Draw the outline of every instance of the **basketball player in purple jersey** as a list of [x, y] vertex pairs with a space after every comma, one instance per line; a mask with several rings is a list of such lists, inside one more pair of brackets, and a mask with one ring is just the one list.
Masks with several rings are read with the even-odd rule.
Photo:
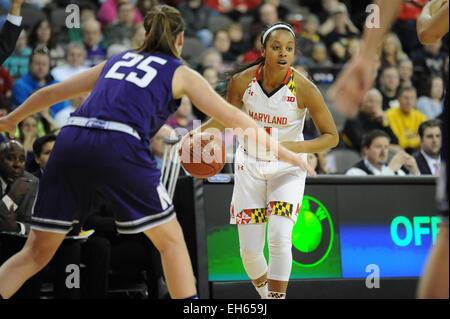
[[191, 263], [181, 228], [176, 218], [171, 200], [160, 181], [160, 173], [151, 157], [149, 143], [152, 137], [178, 107], [181, 97], [185, 94], [205, 113], [230, 128], [255, 129], [254, 141], [277, 153], [279, 159], [296, 165], [314, 175], [310, 166], [298, 156], [275, 142], [247, 116], [222, 99], [198, 73], [183, 65], [180, 59], [184, 38], [184, 23], [179, 11], [169, 6], [164, 5], [151, 10], [145, 18], [146, 39], [142, 47], [136, 51], [125, 51], [90, 69], [61, 83], [37, 91], [15, 111], [0, 119], [0, 131], [13, 133], [17, 124], [28, 115], [36, 113], [59, 101], [70, 99], [87, 92], [92, 92], [81, 108], [73, 113], [67, 125], [61, 130], [41, 180], [31, 223], [32, 230], [23, 249], [0, 266], [0, 295], [6, 298], [12, 296], [25, 281], [36, 273], [48, 263], [66, 235], [76, 222], [82, 226], [95, 199], [94, 194], [99, 191], [113, 204], [117, 230], [122, 233], [144, 232], [159, 250], [169, 291], [172, 298], [197, 298]]
[[[376, 61], [383, 38], [390, 29], [397, 15], [398, 9], [404, 0], [384, 1], [375, 1], [379, 6], [380, 27], [376, 28], [365, 28], [362, 45], [360, 51], [344, 70], [333, 85], [329, 92], [330, 97], [335, 101], [338, 110], [352, 117], [356, 115], [363, 96], [373, 85], [376, 73]], [[444, 102], [444, 110], [441, 116], [443, 125], [442, 132], [443, 144], [441, 158], [441, 168], [436, 197], [438, 214], [441, 218], [440, 229], [435, 243], [428, 258], [423, 275], [420, 279], [417, 291], [417, 298], [449, 298], [449, 221], [448, 192], [448, 108], [448, 70], [444, 77], [446, 91]], [[432, 44], [449, 32], [449, 0], [430, 0], [423, 9], [416, 22], [418, 38], [422, 44]]]

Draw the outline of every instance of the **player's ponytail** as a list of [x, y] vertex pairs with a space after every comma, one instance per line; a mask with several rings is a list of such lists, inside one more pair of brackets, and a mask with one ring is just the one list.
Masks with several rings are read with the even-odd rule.
[[175, 47], [175, 41], [178, 34], [185, 29], [185, 23], [179, 11], [171, 6], [165, 5], [160, 5], [152, 8], [146, 15], [144, 19], [144, 27], [146, 31], [146, 38], [142, 46], [137, 50], [140, 54], [142, 52], [151, 53], [162, 53], [174, 56], [179, 59], [181, 59]]

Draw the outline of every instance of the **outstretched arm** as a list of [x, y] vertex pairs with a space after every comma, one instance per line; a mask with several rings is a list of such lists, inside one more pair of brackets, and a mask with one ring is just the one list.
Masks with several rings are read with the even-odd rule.
[[419, 17], [418, 16], [416, 27], [419, 40], [422, 44], [430, 44], [434, 43], [444, 36], [449, 30], [449, 4], [447, 0], [432, 0], [424, 7]]
[[374, 2], [379, 7], [380, 28], [365, 28], [362, 39], [363, 39], [359, 53], [351, 60], [341, 73], [329, 91], [330, 98], [334, 100], [338, 111], [351, 117], [356, 116], [361, 101], [366, 92], [373, 87], [376, 75], [377, 59], [383, 38], [389, 31], [397, 15], [400, 6], [404, 0], [379, 0]]
[[0, 131], [8, 132], [12, 137], [14, 134], [16, 125], [28, 116], [39, 112], [47, 108], [52, 105], [62, 101], [71, 99], [77, 96], [90, 92], [93, 88], [106, 62], [103, 63], [72, 77], [62, 82], [45, 87], [32, 94], [27, 100], [11, 113], [4, 117], [0, 118]]

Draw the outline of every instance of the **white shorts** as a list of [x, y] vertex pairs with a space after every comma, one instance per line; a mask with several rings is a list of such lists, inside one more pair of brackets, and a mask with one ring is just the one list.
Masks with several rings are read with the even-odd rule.
[[[230, 210], [230, 224], [243, 224], [262, 223], [267, 222], [268, 216], [273, 215], [286, 216], [296, 222], [302, 201], [305, 187], [306, 172], [297, 167], [285, 162], [279, 161], [268, 161], [258, 160], [248, 154], [240, 144], [236, 151], [235, 160], [235, 168], [233, 193]], [[301, 155], [306, 162], [306, 154]]]

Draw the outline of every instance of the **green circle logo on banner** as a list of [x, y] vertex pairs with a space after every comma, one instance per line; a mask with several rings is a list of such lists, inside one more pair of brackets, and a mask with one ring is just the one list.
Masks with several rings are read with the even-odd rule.
[[324, 205], [316, 199], [310, 196], [304, 196], [296, 224], [293, 229], [292, 238], [292, 246], [293, 262], [304, 267], [313, 267], [319, 264], [325, 260], [331, 250], [334, 238], [334, 233], [333, 224], [329, 213]]

